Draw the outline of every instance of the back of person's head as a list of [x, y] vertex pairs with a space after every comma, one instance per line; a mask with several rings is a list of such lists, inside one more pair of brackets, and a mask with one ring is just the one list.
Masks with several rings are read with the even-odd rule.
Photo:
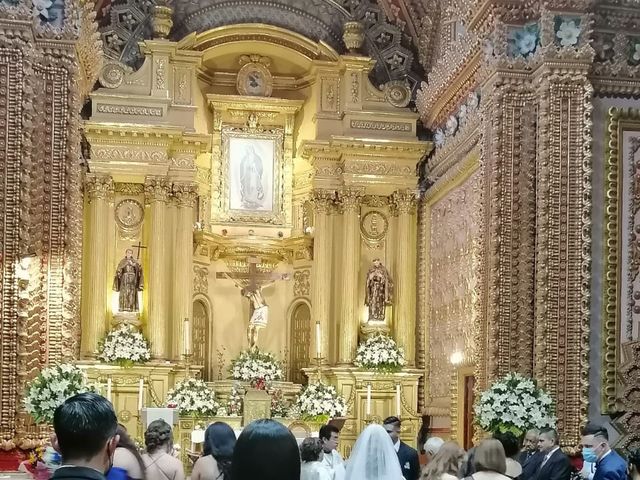
[[476, 447], [473, 460], [475, 471], [492, 471], [504, 474], [506, 470], [506, 458], [504, 449], [501, 443], [495, 439], [485, 439]]
[[309, 462], [318, 461], [322, 450], [322, 446], [321, 442], [319, 438], [307, 437], [302, 442], [300, 446], [300, 457], [303, 462]]
[[291, 432], [280, 423], [269, 419], [255, 420], [244, 428], [236, 443], [232, 461], [231, 476], [232, 480], [299, 480], [301, 467], [298, 446], [295, 438]]
[[597, 437], [602, 439], [608, 443], [609, 437], [608, 431], [605, 426], [598, 424], [594, 422], [588, 422], [582, 430], [582, 436], [594, 435], [592, 436]]
[[501, 443], [505, 452], [506, 458], [512, 458], [518, 455], [520, 451], [520, 446], [519, 442], [517, 438], [513, 433], [509, 432], [497, 432], [492, 436]]
[[234, 449], [236, 442], [236, 435], [232, 428], [227, 424], [223, 422], [216, 422], [208, 426], [205, 432], [205, 440], [203, 448], [203, 455], [210, 455], [217, 461], [218, 469], [225, 479], [229, 479], [231, 474], [231, 463]]
[[450, 441], [443, 444], [424, 469], [422, 475], [421, 479], [438, 480], [446, 473], [457, 477], [460, 468], [465, 457], [465, 453], [463, 449], [459, 447], [456, 442]]
[[322, 440], [330, 440], [331, 438], [332, 433], [334, 433], [339, 434], [340, 430], [334, 425], [330, 424], [326, 424], [321, 427], [319, 431], [319, 438]]
[[640, 449], [635, 449], [627, 452], [627, 455], [629, 467], [629, 472], [632, 479], [634, 478], [634, 475], [640, 474]]
[[55, 409], [53, 422], [56, 446], [62, 456], [64, 463], [71, 463], [75, 461], [89, 462], [100, 456], [107, 458], [106, 466], [107, 468], [117, 444], [117, 419], [112, 404], [103, 397], [94, 393], [80, 393], [69, 398]]
[[426, 441], [424, 446], [424, 450], [427, 455], [433, 456], [438, 453], [439, 449], [442, 447], [445, 442], [442, 438], [434, 436], [435, 437], [429, 437]]
[[173, 443], [172, 428], [167, 422], [161, 419], [157, 419], [150, 423], [144, 435], [147, 453], [153, 453], [162, 448], [165, 448], [168, 452]]

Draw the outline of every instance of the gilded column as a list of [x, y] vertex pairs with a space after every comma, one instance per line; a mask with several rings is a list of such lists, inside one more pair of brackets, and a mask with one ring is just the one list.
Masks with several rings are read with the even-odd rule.
[[360, 204], [363, 193], [357, 190], [346, 189], [339, 194], [343, 215], [342, 253], [344, 252], [341, 263], [342, 267], [342, 275], [341, 290], [343, 294], [341, 299], [338, 362], [342, 364], [350, 364], [355, 356], [357, 346], [359, 322], [358, 309], [358, 278], [360, 258], [360, 245], [359, 218]]
[[109, 210], [109, 201], [113, 194], [113, 181], [109, 175], [88, 174], [85, 183], [88, 206], [88, 225], [84, 255], [86, 259], [83, 276], [81, 351], [82, 357], [94, 357], [98, 348], [98, 342], [106, 335], [107, 323], [107, 311], [109, 286], [107, 277], [108, 257], [107, 246], [108, 234], [107, 230]]
[[[325, 360], [329, 358], [329, 340], [331, 335], [330, 324], [331, 263], [330, 211], [334, 201], [334, 191], [316, 190], [313, 193], [313, 204], [315, 212], [313, 274], [311, 298], [312, 296], [313, 322], [320, 322], [321, 340], [321, 349], [322, 355]], [[317, 345], [316, 330], [313, 329], [314, 340], [310, 350], [314, 353]]]
[[173, 297], [172, 340], [172, 358], [178, 361], [185, 352], [184, 347], [184, 318], [190, 318], [189, 326], [193, 325], [192, 318], [193, 277], [192, 273], [193, 265], [193, 231], [194, 215], [193, 210], [197, 194], [197, 185], [193, 183], [173, 183], [173, 198], [177, 207], [176, 218], [175, 249], [172, 256], [174, 260], [173, 277]]
[[169, 355], [167, 333], [169, 329], [167, 314], [168, 310], [168, 291], [165, 264], [167, 260], [167, 243], [166, 236], [167, 204], [169, 193], [169, 184], [166, 177], [147, 177], [145, 181], [145, 197], [150, 210], [150, 228], [148, 236], [149, 260], [148, 283], [148, 297], [147, 333], [151, 345], [152, 357], [160, 359], [168, 359]]
[[416, 200], [414, 191], [404, 190], [394, 192], [391, 199], [397, 218], [397, 228], [398, 248], [396, 248], [395, 269], [396, 273], [395, 286], [395, 307], [393, 330], [395, 339], [399, 346], [404, 347], [407, 366], [415, 366], [416, 310], [416, 236], [414, 228], [415, 222]]

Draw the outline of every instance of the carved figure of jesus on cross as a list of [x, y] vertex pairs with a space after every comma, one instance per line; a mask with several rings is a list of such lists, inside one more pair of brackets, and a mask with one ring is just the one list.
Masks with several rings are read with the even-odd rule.
[[274, 283], [275, 281], [282, 280], [286, 281], [290, 279], [289, 274], [271, 273], [263, 273], [258, 270], [258, 266], [260, 263], [260, 258], [256, 257], [248, 257], [247, 261], [249, 265], [248, 272], [218, 272], [215, 278], [233, 280], [236, 286], [241, 289], [241, 295], [249, 300], [251, 310], [249, 323], [247, 331], [247, 337], [250, 349], [257, 349], [258, 332], [268, 324], [268, 307], [262, 293], [262, 289]]

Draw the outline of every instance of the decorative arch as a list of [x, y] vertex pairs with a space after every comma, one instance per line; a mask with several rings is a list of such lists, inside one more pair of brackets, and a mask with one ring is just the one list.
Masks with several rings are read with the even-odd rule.
[[214, 378], [213, 363], [213, 358], [211, 357], [212, 347], [214, 344], [214, 334], [212, 316], [212, 303], [208, 296], [199, 292], [193, 298], [193, 314], [192, 331], [193, 353], [193, 363], [199, 365], [203, 365], [203, 377], [205, 381], [209, 381]]
[[289, 380], [295, 383], [303, 384], [307, 384], [307, 379], [301, 369], [310, 365], [311, 340], [312, 332], [311, 305], [308, 299], [304, 298], [298, 298], [292, 302], [287, 313], [287, 318], [289, 333], [289, 350], [290, 354], [289, 363]]

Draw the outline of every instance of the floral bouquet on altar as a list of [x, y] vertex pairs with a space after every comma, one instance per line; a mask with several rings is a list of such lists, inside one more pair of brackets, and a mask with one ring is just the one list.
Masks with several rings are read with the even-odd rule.
[[29, 385], [24, 400], [25, 409], [33, 418], [36, 423], [52, 423], [55, 409], [67, 399], [75, 394], [94, 390], [93, 386], [88, 386], [86, 373], [74, 365], [68, 364], [60, 364], [43, 369], [39, 374]]
[[555, 427], [556, 419], [554, 415], [553, 400], [549, 394], [537, 386], [536, 381], [516, 373], [511, 373], [497, 381], [487, 390], [482, 393], [474, 408], [477, 424], [484, 430], [488, 432], [511, 432], [518, 437], [528, 430], [534, 428], [539, 429], [549, 427]]
[[339, 395], [334, 387], [323, 383], [319, 382], [307, 386], [296, 398], [292, 409], [296, 412], [305, 420], [326, 423], [329, 419], [344, 416], [348, 413], [345, 399]]
[[241, 388], [240, 386], [234, 385], [232, 388], [226, 407], [227, 414], [230, 416], [241, 416], [243, 409], [243, 398], [240, 392]]
[[278, 389], [275, 389], [269, 392], [271, 398], [271, 416], [277, 418], [284, 418], [288, 416], [290, 407], [283, 394], [282, 390]]
[[250, 382], [252, 387], [263, 390], [268, 388], [271, 382], [283, 379], [283, 371], [280, 363], [273, 354], [266, 352], [261, 352], [256, 349], [242, 351], [239, 356], [230, 363], [231, 376], [234, 380]]
[[188, 378], [179, 382], [171, 389], [167, 393], [167, 406], [170, 408], [178, 408], [181, 415], [204, 416], [216, 416], [220, 406], [216, 400], [214, 391], [207, 386], [205, 382], [199, 379], [192, 378]]
[[143, 363], [149, 361], [151, 357], [151, 353], [149, 347], [149, 343], [142, 333], [134, 329], [131, 325], [124, 324], [110, 331], [100, 345], [98, 359], [108, 363], [114, 363], [124, 367], [130, 367], [137, 363]]
[[387, 335], [381, 334], [372, 337], [359, 345], [356, 354], [354, 361], [355, 365], [364, 369], [390, 373], [399, 371], [406, 363], [403, 349], [397, 346], [396, 342]]

